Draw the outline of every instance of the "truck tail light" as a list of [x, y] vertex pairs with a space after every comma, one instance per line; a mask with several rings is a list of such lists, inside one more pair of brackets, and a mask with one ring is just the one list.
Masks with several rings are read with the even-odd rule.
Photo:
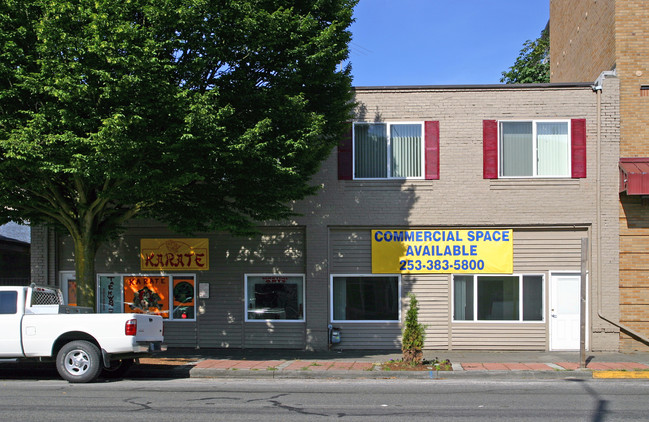
[[135, 336], [137, 332], [137, 320], [135, 319], [131, 319], [126, 322], [125, 327], [125, 335], [130, 336]]

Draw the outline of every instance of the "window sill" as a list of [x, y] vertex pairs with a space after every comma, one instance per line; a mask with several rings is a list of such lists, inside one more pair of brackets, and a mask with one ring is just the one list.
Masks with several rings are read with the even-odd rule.
[[400, 321], [390, 320], [334, 320], [336, 321], [331, 321], [332, 324], [393, 324], [397, 325], [400, 324]]
[[534, 321], [498, 320], [453, 320], [451, 324], [458, 324], [462, 325], [469, 324], [517, 324], [515, 325], [522, 324], [537, 324], [544, 325], [546, 321]]
[[244, 321], [246, 322], [244, 323], [253, 323], [251, 324], [260, 323], [266, 323], [270, 322], [275, 323], [305, 323], [305, 319], [299, 320], [293, 320], [271, 319], [248, 319]]
[[349, 189], [370, 190], [393, 190], [398, 187], [400, 190], [419, 189], [426, 188], [433, 189], [434, 183], [439, 180], [413, 179], [383, 179], [381, 180], [350, 180], [344, 181], [344, 187]]
[[490, 190], [516, 190], [527, 189], [531, 190], [554, 189], [578, 189], [580, 186], [580, 179], [566, 178], [503, 178], [499, 179], [490, 179]]

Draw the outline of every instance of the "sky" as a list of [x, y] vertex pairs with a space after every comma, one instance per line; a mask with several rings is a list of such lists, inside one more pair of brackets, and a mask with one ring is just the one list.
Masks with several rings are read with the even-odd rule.
[[508, 70], [515, 62], [525, 41], [537, 39], [549, 20], [549, 0], [360, 0], [354, 11], [355, 21], [350, 28], [353, 37], [350, 46], [350, 57], [354, 86], [436, 85], [499, 84], [502, 72]]

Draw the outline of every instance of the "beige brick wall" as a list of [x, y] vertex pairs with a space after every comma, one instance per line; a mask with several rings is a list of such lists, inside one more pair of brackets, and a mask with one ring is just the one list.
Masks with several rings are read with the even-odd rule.
[[[596, 119], [595, 95], [589, 87], [548, 89], [424, 89], [362, 90], [357, 93], [357, 119], [369, 121], [413, 121], [436, 120], [440, 121], [440, 181], [336, 181], [336, 157], [327, 162], [324, 175], [325, 187], [316, 207], [331, 224], [364, 225], [368, 223], [368, 209], [374, 224], [404, 224], [413, 225], [434, 223], [438, 225], [513, 224], [560, 224], [593, 221], [595, 202], [594, 190]], [[482, 178], [482, 119], [566, 119], [586, 117], [588, 126], [588, 174], [594, 178], [541, 180], [517, 179], [487, 180]], [[613, 163], [605, 168], [618, 181]]]
[[[602, 282], [603, 311], [610, 317], [619, 318], [618, 253], [618, 237], [617, 166], [619, 130], [617, 116], [618, 81], [614, 77], [606, 82], [603, 95], [601, 142], [603, 202], [599, 221], [596, 208], [597, 118], [596, 95], [589, 86], [569, 88], [483, 88], [361, 89], [356, 92], [356, 120], [371, 121], [415, 121], [436, 120], [440, 121], [440, 180], [426, 181], [337, 181], [337, 159], [333, 154], [315, 179], [324, 186], [320, 194], [298, 204], [297, 210], [305, 215], [296, 222], [307, 226], [307, 234], [315, 223], [319, 234], [322, 227], [472, 227], [479, 226], [530, 227], [542, 230], [551, 228], [590, 227], [591, 255], [590, 326], [592, 330], [591, 345], [594, 350], [618, 350], [619, 334], [616, 328], [597, 317], [597, 282]], [[487, 180], [482, 178], [482, 119], [568, 119], [584, 117], [587, 121], [588, 177], [584, 179], [511, 179]], [[324, 243], [314, 244], [307, 242], [307, 267], [311, 286], [327, 286], [327, 272], [321, 270], [323, 263], [317, 258], [327, 254]], [[601, 238], [602, 275], [597, 273], [596, 241]], [[557, 261], [555, 271], [565, 270]], [[321, 317], [311, 314], [315, 321]]]

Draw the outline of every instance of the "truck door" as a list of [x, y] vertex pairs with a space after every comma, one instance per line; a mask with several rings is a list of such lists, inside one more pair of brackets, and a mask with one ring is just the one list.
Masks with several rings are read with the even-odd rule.
[[23, 291], [9, 290], [0, 290], [0, 327], [3, 327], [0, 331], [0, 358], [5, 357], [19, 357], [23, 355], [21, 340], [21, 320], [23, 315], [22, 308], [24, 307], [18, 305], [20, 296], [24, 303]]

